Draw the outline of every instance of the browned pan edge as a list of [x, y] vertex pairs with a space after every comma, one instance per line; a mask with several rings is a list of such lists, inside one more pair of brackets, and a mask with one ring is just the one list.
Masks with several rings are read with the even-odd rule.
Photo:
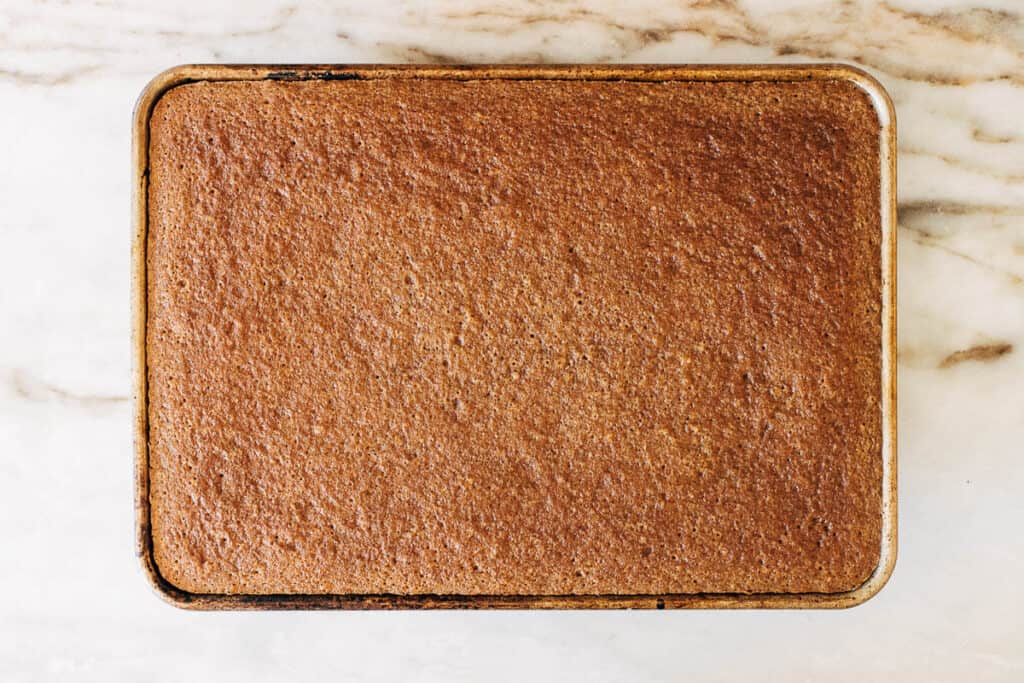
[[[897, 541], [896, 420], [896, 152], [895, 113], [891, 99], [876, 79], [858, 68], [841, 64], [761, 65], [627, 65], [476, 65], [472, 66], [390, 65], [183, 65], [158, 74], [141, 93], [134, 112], [132, 132], [132, 328], [136, 550], [147, 578], [164, 599], [181, 608], [211, 610], [242, 609], [424, 609], [447, 608], [482, 609], [739, 608], [842, 608], [858, 605], [875, 595], [887, 583], [895, 565]], [[271, 80], [345, 80], [388, 78], [449, 79], [691, 81], [774, 81], [849, 80], [870, 94], [881, 125], [882, 327], [882, 378], [883, 446], [882, 545], [878, 567], [859, 588], [841, 593], [681, 594], [647, 595], [421, 595], [199, 594], [183, 591], [162, 578], [153, 556], [149, 500], [146, 246], [148, 223], [148, 177], [149, 119], [160, 96], [176, 86], [196, 81]]]

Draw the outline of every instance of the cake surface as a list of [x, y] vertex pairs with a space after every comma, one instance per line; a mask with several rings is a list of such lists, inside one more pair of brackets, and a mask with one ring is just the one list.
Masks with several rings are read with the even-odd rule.
[[160, 97], [150, 120], [146, 314], [151, 532], [155, 562], [166, 581], [191, 593], [298, 594], [620, 595], [698, 593], [837, 593], [859, 587], [879, 565], [882, 531], [880, 124], [869, 95], [850, 81], [739, 82], [399, 79], [203, 82], [176, 86]]

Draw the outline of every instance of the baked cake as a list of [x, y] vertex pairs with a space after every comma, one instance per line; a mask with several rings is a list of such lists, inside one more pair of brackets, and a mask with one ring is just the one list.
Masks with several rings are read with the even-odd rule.
[[748, 82], [381, 77], [340, 80], [199, 81], [170, 88], [150, 115], [146, 306], [149, 497], [153, 558], [163, 579], [184, 592], [204, 594], [652, 595], [706, 593], [840, 593], [862, 586], [879, 564], [883, 533], [881, 125], [870, 95], [847, 78]]

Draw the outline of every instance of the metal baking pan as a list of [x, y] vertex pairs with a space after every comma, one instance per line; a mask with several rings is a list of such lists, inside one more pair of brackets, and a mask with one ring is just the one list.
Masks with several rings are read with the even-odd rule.
[[[373, 65], [218, 65], [181, 66], [162, 73], [150, 82], [138, 100], [133, 121], [132, 177], [133, 196], [132, 261], [132, 296], [136, 550], [149, 581], [164, 598], [182, 608], [219, 610], [232, 609], [583, 608], [840, 608], [856, 605], [875, 595], [889, 578], [895, 564], [897, 527], [896, 492], [896, 387], [895, 176], [896, 168], [895, 117], [892, 102], [874, 78], [851, 66], [825, 65], [663, 66], [395, 66]], [[882, 541], [879, 563], [867, 581], [854, 590], [842, 593], [680, 594], [644, 595], [445, 595], [197, 594], [183, 591], [163, 578], [155, 561], [151, 529], [146, 328], [147, 322], [147, 259], [149, 120], [156, 104], [165, 92], [180, 85], [200, 81], [326, 80], [407, 78], [472, 80], [481, 79], [629, 80], [648, 81], [800, 81], [823, 79], [852, 81], [869, 94], [880, 121], [881, 294], [882, 442]]]

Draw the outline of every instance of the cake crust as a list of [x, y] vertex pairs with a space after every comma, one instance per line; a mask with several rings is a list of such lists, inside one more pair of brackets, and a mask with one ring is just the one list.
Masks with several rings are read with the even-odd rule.
[[154, 559], [166, 581], [193, 594], [618, 595], [712, 593], [840, 593], [860, 586], [878, 566], [882, 539], [880, 125], [869, 96], [850, 81], [769, 82], [402, 80], [204, 82], [173, 87], [158, 101], [150, 121], [147, 274], [149, 491]]

